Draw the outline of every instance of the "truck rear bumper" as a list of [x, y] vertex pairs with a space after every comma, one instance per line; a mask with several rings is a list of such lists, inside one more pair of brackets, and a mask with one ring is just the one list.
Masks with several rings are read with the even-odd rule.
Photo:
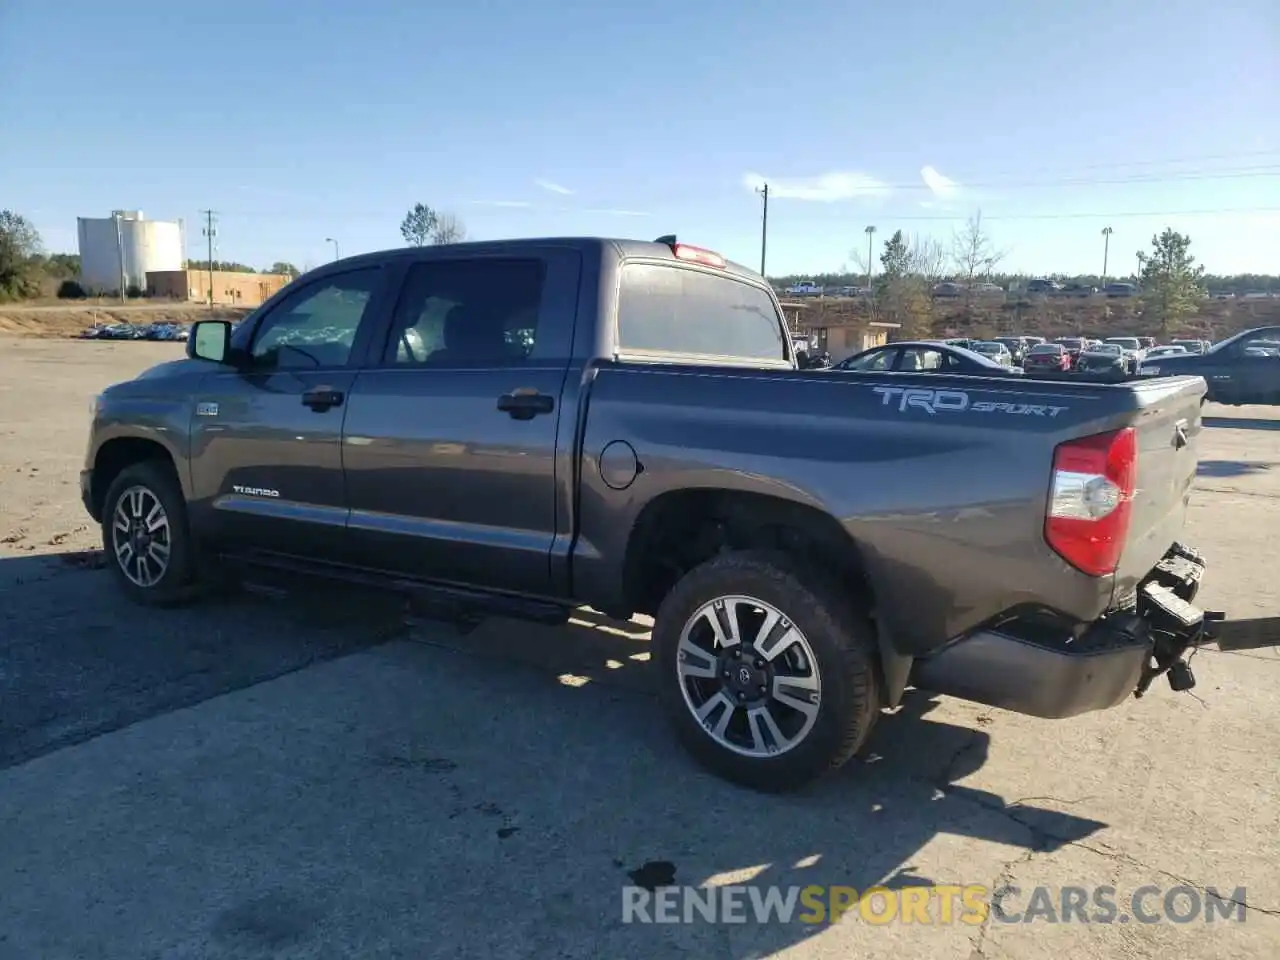
[[1207, 641], [1206, 622], [1217, 618], [1192, 605], [1205, 567], [1203, 558], [1181, 545], [1175, 545], [1139, 585], [1134, 609], [1111, 611], [1077, 637], [1043, 629], [1029, 629], [1026, 623], [1008, 622], [964, 636], [930, 657], [915, 662], [910, 683], [919, 688], [1036, 717], [1059, 719], [1117, 706], [1131, 694], [1141, 697], [1154, 679], [1166, 673], [1174, 690], [1190, 690], [1195, 681], [1182, 656], [1191, 648]]

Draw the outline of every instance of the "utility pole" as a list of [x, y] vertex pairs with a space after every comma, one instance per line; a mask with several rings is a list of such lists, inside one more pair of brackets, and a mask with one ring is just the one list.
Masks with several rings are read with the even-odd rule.
[[1103, 228], [1101, 232], [1104, 238], [1104, 259], [1101, 280], [1101, 285], [1105, 288], [1108, 268], [1109, 244], [1109, 240], [1113, 230], [1108, 226]]
[[215, 219], [216, 211], [210, 209], [201, 211], [206, 217], [206, 225], [203, 231], [207, 241], [208, 259], [207, 263], [209, 279], [208, 296], [208, 306], [212, 309], [214, 302], [214, 243], [216, 235]]
[[868, 245], [867, 272], [867, 294], [868, 298], [872, 298], [872, 279], [873, 249], [872, 250], [873, 237], [877, 228], [873, 225], [868, 225], [865, 229]]
[[763, 198], [763, 209], [761, 233], [761, 263], [760, 272], [763, 277], [765, 274], [767, 242], [768, 212], [768, 208], [769, 188], [767, 182], [755, 191]]
[[333, 238], [326, 238], [326, 243], [332, 243], [334, 247], [334, 260], [335, 262], [340, 259], [340, 253], [338, 241]]

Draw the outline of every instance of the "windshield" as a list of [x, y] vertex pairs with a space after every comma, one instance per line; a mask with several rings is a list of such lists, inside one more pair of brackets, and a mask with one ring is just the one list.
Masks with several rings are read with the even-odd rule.
[[1135, 350], [1141, 349], [1141, 344], [1139, 340], [1135, 338], [1108, 338], [1104, 343], [1126, 349]]
[[1213, 344], [1207, 352], [1213, 354], [1232, 347], [1242, 341], [1248, 342], [1263, 339], [1271, 339], [1280, 338], [1280, 328], [1267, 328], [1247, 330]]
[[1113, 343], [1104, 343], [1092, 346], [1088, 352], [1102, 355], [1119, 355], [1122, 351], [1120, 345]]
[[1034, 346], [1030, 351], [1028, 355], [1045, 355], [1058, 354], [1062, 352], [1062, 346], [1055, 344], [1043, 344]]
[[998, 354], [1004, 351], [1003, 345], [998, 343], [981, 342], [973, 345], [972, 350], [985, 354]]

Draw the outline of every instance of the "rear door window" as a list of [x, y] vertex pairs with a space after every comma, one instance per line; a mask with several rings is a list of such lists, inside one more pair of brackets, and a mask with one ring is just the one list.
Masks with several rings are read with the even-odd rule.
[[618, 341], [622, 353], [665, 353], [781, 362], [788, 358], [784, 325], [772, 297], [763, 289], [731, 277], [683, 267], [630, 262], [622, 267], [618, 306]]
[[921, 347], [912, 347], [903, 349], [902, 356], [897, 368], [899, 371], [912, 372], [937, 372], [943, 367], [943, 356], [940, 350]]

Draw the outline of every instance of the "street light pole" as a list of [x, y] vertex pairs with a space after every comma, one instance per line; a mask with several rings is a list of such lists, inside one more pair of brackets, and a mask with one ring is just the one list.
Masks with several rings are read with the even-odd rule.
[[767, 236], [768, 218], [768, 210], [769, 188], [767, 182], [755, 191], [762, 197], [763, 203], [763, 207], [761, 231], [761, 260], [760, 273], [764, 277], [766, 266]]
[[873, 225], [869, 225], [864, 229], [867, 236], [868, 249], [867, 266], [867, 295], [870, 299], [872, 295], [872, 248], [873, 236], [877, 228]]
[[1101, 280], [1105, 288], [1107, 275], [1109, 250], [1109, 240], [1113, 231], [1111, 227], [1107, 225], [1101, 232], [1104, 238], [1104, 259]]
[[333, 238], [326, 238], [326, 243], [332, 243], [334, 247], [334, 260], [336, 261], [340, 259], [340, 254], [338, 241]]

